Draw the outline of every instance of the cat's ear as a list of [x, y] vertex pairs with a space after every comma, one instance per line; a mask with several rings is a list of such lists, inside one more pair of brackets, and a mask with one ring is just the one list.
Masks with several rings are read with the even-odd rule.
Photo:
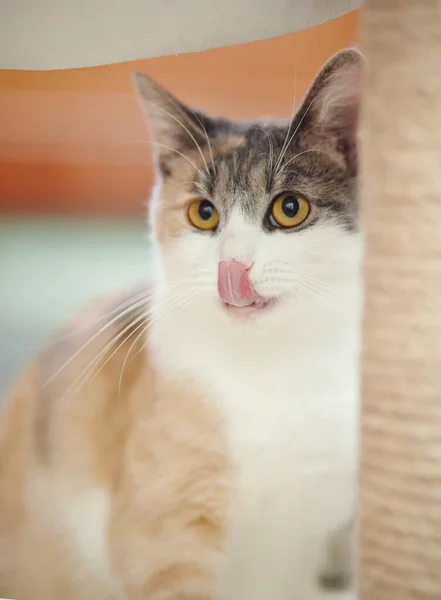
[[317, 149], [332, 153], [341, 159], [351, 174], [355, 174], [357, 170], [357, 153], [356, 134], [360, 103], [361, 87], [361, 78], [364, 61], [363, 55], [357, 49], [347, 49], [339, 52], [329, 59], [318, 73], [297, 114], [291, 129], [295, 131], [299, 146], [303, 150]]
[[194, 150], [207, 144], [208, 136], [211, 132], [212, 126], [210, 119], [201, 113], [192, 111], [161, 86], [144, 74], [135, 73], [133, 77], [136, 89], [141, 101], [148, 123], [155, 150], [155, 155], [163, 173], [167, 173], [169, 160], [181, 156], [190, 150]]

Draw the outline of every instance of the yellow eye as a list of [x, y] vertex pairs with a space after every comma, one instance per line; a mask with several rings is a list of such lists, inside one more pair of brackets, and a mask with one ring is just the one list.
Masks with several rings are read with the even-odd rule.
[[274, 227], [285, 228], [292, 228], [297, 226], [304, 222], [310, 213], [310, 206], [309, 202], [300, 196], [288, 192], [280, 195], [274, 200], [271, 208], [270, 221]]
[[219, 220], [219, 215], [217, 210], [211, 202], [205, 199], [194, 200], [189, 206], [188, 211], [188, 219], [193, 226], [201, 230], [213, 230], [217, 227]]

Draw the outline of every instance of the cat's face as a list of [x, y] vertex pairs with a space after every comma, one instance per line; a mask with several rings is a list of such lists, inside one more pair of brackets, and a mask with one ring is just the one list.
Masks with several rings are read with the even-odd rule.
[[286, 308], [301, 303], [318, 301], [338, 309], [339, 291], [352, 284], [359, 266], [359, 245], [357, 219], [355, 134], [361, 58], [358, 52], [349, 49], [333, 57], [320, 72], [297, 115], [291, 123], [264, 122], [242, 123], [212, 118], [190, 111], [145, 76], [137, 75], [137, 85], [148, 112], [153, 135], [156, 141], [159, 182], [152, 203], [152, 221], [167, 285], [183, 303], [196, 298], [231, 316], [262, 320], [271, 313], [282, 317]]

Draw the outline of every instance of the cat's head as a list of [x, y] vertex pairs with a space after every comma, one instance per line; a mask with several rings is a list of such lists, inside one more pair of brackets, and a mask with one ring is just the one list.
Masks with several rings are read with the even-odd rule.
[[339, 293], [354, 282], [359, 263], [356, 133], [362, 59], [358, 51], [350, 49], [336, 54], [321, 69], [292, 121], [286, 123], [274, 121], [240, 122], [212, 117], [189, 109], [149, 78], [140, 74], [135, 76], [136, 87], [146, 111], [155, 149], [158, 184], [152, 203], [151, 215], [154, 234], [159, 249], [166, 285], [180, 296], [212, 304], [215, 309], [231, 315], [260, 319], [271, 313], [286, 317], [284, 310], [291, 310], [294, 304], [322, 302], [336, 308], [340, 301]]

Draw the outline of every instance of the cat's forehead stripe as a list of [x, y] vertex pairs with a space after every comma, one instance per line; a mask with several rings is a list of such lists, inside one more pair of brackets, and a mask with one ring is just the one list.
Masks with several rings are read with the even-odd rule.
[[253, 126], [241, 136], [243, 143], [239, 145], [233, 143], [231, 149], [214, 155], [214, 161], [215, 173], [208, 191], [217, 202], [221, 202], [224, 209], [229, 212], [233, 206], [240, 205], [241, 210], [248, 216], [255, 216], [256, 210], [269, 191], [270, 185], [270, 168], [269, 158], [274, 151], [275, 141], [271, 140], [271, 132], [267, 132], [262, 128]]

